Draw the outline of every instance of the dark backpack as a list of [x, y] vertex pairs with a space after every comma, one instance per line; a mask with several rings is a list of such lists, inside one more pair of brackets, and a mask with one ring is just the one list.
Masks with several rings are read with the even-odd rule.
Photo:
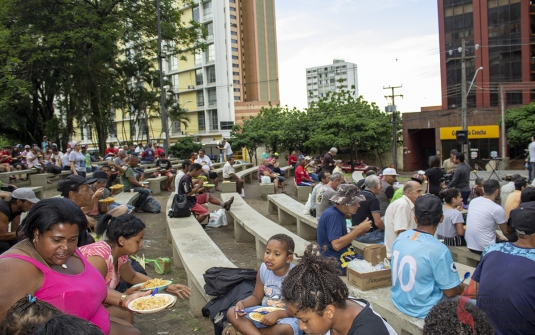
[[172, 203], [171, 208], [168, 213], [168, 216], [172, 218], [188, 217], [191, 215], [191, 211], [187, 200], [187, 196], [183, 194], [175, 194]]
[[204, 287], [206, 294], [220, 297], [224, 295], [234, 287], [244, 281], [249, 281], [255, 284], [256, 282], [257, 271], [253, 269], [237, 268], [212, 267], [203, 274], [205, 281]]

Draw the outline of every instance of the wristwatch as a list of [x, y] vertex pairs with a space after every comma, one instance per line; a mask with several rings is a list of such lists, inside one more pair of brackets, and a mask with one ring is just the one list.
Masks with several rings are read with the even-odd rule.
[[125, 294], [121, 295], [121, 297], [119, 303], [119, 307], [123, 307], [123, 305], [127, 295]]

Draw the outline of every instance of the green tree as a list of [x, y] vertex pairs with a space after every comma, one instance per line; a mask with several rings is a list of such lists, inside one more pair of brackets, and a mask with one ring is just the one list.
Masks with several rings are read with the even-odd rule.
[[257, 165], [259, 164], [256, 155], [256, 149], [260, 146], [266, 143], [265, 130], [262, 128], [264, 121], [260, 113], [258, 116], [252, 116], [248, 119], [243, 119], [243, 126], [235, 124], [231, 130], [229, 142], [233, 148], [237, 149], [246, 148], [249, 154], [250, 161], [252, 162], [254, 157]]
[[180, 139], [169, 147], [169, 153], [178, 158], [183, 159], [189, 159], [191, 152], [198, 152], [202, 148], [202, 144], [194, 142], [192, 137], [186, 137]]
[[[531, 103], [531, 104], [507, 110], [505, 116], [505, 121], [507, 141], [510, 146], [516, 146], [527, 147], [535, 133], [535, 103]], [[497, 122], [501, 127], [501, 116]]]

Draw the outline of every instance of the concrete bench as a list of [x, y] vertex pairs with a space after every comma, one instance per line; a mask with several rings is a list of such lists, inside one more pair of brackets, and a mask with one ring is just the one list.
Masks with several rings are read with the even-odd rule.
[[281, 225], [292, 224], [297, 224], [297, 235], [307, 240], [316, 240], [317, 228], [317, 219], [309, 214], [304, 214], [305, 207], [303, 204], [285, 194], [272, 194], [267, 196], [268, 210], [271, 213], [278, 213], [278, 221]]
[[122, 193], [115, 194], [113, 197], [117, 203], [123, 204], [134, 205], [134, 203], [138, 200], [140, 196], [139, 192], [120, 192]]
[[[196, 317], [202, 317], [202, 309], [206, 303], [215, 297], [207, 295], [204, 290], [205, 281], [203, 275], [210, 267], [228, 267], [232, 268], [236, 267], [223, 253], [219, 248], [206, 233], [193, 215], [189, 217], [185, 218], [171, 218], [167, 216], [167, 235], [168, 241], [172, 243], [174, 265], [186, 271], [188, 286], [191, 290], [191, 294], [189, 298], [190, 307], [192, 314]], [[169, 198], [167, 205], [167, 212], [171, 207], [174, 196], [174, 192]]]
[[253, 177], [256, 181], [258, 174], [258, 168], [256, 167], [252, 167], [238, 172], [236, 172], [236, 174], [239, 178], [243, 179], [245, 183], [251, 183], [253, 179]]
[[293, 176], [291, 175], [295, 172], [293, 166], [289, 165], [287, 166], [279, 168], [283, 171], [285, 171], [285, 176], [283, 177], [288, 177]]
[[269, 195], [275, 194], [274, 183], [260, 183], [259, 186], [261, 199], [266, 200]]
[[234, 231], [236, 242], [255, 242], [256, 248], [257, 260], [260, 265], [263, 260], [266, 244], [270, 237], [276, 234], [282, 233], [292, 237], [295, 243], [295, 253], [302, 255], [309, 242], [276, 223], [263, 216], [245, 202], [245, 200], [237, 193], [222, 193], [221, 196], [222, 201], [226, 201], [232, 196], [234, 196], [234, 201], [229, 212], [227, 210], [227, 219], [229, 223], [234, 225]]
[[43, 200], [44, 196], [44, 192], [42, 191], [45, 189], [41, 186], [35, 186], [31, 187], [27, 187], [33, 191], [38, 199]]
[[296, 184], [297, 194], [297, 199], [300, 201], [304, 201], [304, 202], [308, 201], [308, 198], [311, 193], [312, 193], [313, 187], [311, 186], [297, 186]]
[[233, 166], [236, 173], [237, 172], [242, 171], [248, 168], [253, 166], [253, 164], [252, 163], [248, 163], [242, 164], [235, 163]]
[[9, 172], [1, 172], [0, 175], [0, 180], [4, 185], [10, 184], [10, 182], [9, 177], [15, 175], [19, 175], [25, 174], [29, 175], [38, 173], [38, 169], [28, 169], [24, 170], [16, 170]]
[[160, 194], [161, 192], [161, 182], [166, 181], [168, 180], [168, 176], [160, 176], [156, 177], [150, 178], [143, 180], [149, 182], [149, 188], [152, 190], [153, 194]]
[[29, 176], [30, 181], [30, 185], [35, 187], [40, 186], [44, 189], [45, 191], [48, 185], [47, 180], [50, 178], [54, 178], [56, 175], [52, 173], [45, 173], [41, 174], [33, 174]]
[[[349, 295], [358, 298], [364, 299], [368, 301], [376, 312], [380, 314], [396, 331], [399, 334], [422, 334], [424, 319], [415, 318], [407, 315], [400, 311], [393, 303], [391, 297], [390, 287], [385, 287], [366, 291], [362, 291], [356, 287], [347, 282], [347, 277], [341, 277], [346, 284], [349, 290]], [[472, 273], [473, 275], [474, 269], [463, 264], [456, 263], [459, 277], [462, 280], [466, 271]], [[467, 279], [466, 284], [470, 283], [470, 279]]]
[[461, 263], [473, 267], [477, 267], [481, 258], [481, 255], [472, 252], [465, 246], [447, 246], [452, 254], [453, 258], [456, 262]]

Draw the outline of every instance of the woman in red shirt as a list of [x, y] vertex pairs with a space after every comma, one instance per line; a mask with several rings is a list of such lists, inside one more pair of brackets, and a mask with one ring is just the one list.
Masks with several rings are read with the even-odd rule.
[[296, 164], [298, 162], [296, 154], [296, 151], [292, 151], [290, 156], [289, 157], [288, 161], [289, 165], [293, 166], [295, 170]]

